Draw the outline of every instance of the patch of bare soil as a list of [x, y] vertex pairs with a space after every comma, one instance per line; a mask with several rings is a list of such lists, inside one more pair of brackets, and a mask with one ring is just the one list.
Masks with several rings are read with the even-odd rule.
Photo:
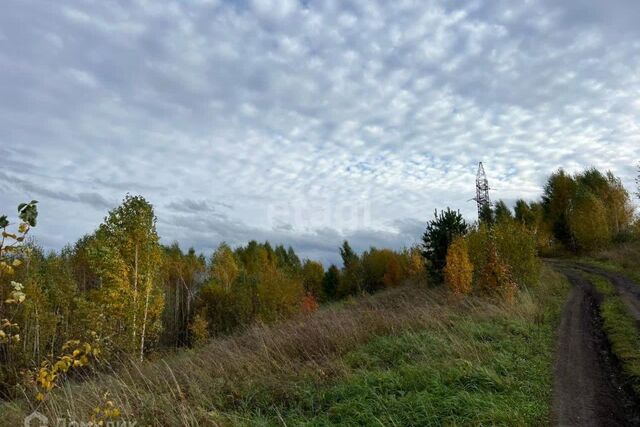
[[598, 309], [599, 297], [590, 282], [579, 274], [568, 269], [561, 269], [571, 282], [572, 288], [563, 311], [557, 338], [557, 352], [554, 370], [553, 418], [556, 424], [562, 426], [619, 426], [640, 425], [638, 403], [631, 391], [624, 387], [619, 364], [611, 353], [609, 344], [601, 326], [602, 322]]

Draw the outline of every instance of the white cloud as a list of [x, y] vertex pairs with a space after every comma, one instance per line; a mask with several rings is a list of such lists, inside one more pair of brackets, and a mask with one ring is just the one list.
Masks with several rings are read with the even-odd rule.
[[[2, 206], [12, 205], [40, 190], [43, 219], [37, 235], [54, 248], [89, 231], [105, 216], [105, 203], [116, 203], [127, 191], [144, 194], [155, 204], [163, 237], [204, 248], [215, 247], [221, 239], [241, 242], [250, 238], [268, 238], [298, 244], [303, 251], [330, 259], [344, 235], [357, 238], [361, 249], [371, 244], [403, 245], [420, 238], [397, 225], [429, 220], [434, 208], [457, 207], [473, 219], [473, 182], [477, 161], [485, 162], [495, 198], [536, 197], [545, 176], [559, 166], [575, 169], [591, 165], [612, 169], [631, 186], [634, 160], [640, 157], [640, 109], [635, 95], [640, 89], [638, 33], [624, 13], [591, 5], [596, 12], [584, 11], [577, 2], [517, 3], [502, 1], [466, 3], [428, 2], [255, 0], [247, 3], [226, 1], [154, 2], [140, 0], [125, 8], [114, 2], [10, 3], [0, 17], [4, 45], [0, 53], [0, 148], [12, 183], [0, 177]], [[331, 207], [366, 206], [370, 216], [364, 223]], [[194, 224], [184, 218], [200, 207], [211, 220]], [[617, 8], [635, 7], [629, 1]]]

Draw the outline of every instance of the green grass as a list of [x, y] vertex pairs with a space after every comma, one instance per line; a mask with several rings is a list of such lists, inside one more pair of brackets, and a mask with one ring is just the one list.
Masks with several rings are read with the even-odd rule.
[[612, 296], [607, 298], [601, 306], [601, 312], [603, 319], [603, 327], [609, 339], [613, 352], [622, 364], [624, 374], [628, 377], [635, 392], [640, 396], [640, 334], [636, 325], [635, 319], [630, 315], [621, 298], [617, 296]]
[[286, 403], [227, 415], [225, 419], [249, 425], [299, 425], [318, 426], [329, 425], [366, 426], [373, 425], [408, 426], [465, 425], [545, 425], [549, 423], [554, 342], [554, 334], [567, 284], [560, 284], [536, 317], [503, 315], [481, 321], [467, 318], [462, 314], [450, 319], [445, 327], [378, 338], [342, 357], [349, 374], [335, 382], [321, 386], [315, 383], [301, 383], [295, 397]]
[[580, 258], [577, 260], [606, 270], [623, 273], [640, 285], [640, 242], [635, 241], [617, 245], [602, 251], [587, 258]]
[[534, 325], [523, 321], [499, 319], [477, 323], [460, 319], [449, 329], [437, 334], [430, 332], [381, 338], [347, 355], [346, 360], [353, 371], [350, 376], [329, 387], [317, 390], [307, 390], [306, 397], [292, 407], [280, 407], [280, 412], [286, 414], [285, 423], [296, 425], [412, 425], [417, 426], [463, 424], [539, 425], [548, 422], [551, 381], [550, 368], [552, 357], [552, 330], [549, 325]]
[[[310, 426], [343, 425], [349, 426], [528, 425], [549, 425], [554, 349], [554, 333], [568, 288], [563, 276], [544, 267], [539, 286], [518, 292], [515, 304], [508, 305], [477, 297], [453, 301], [444, 290], [406, 287], [355, 300], [347, 305], [330, 307], [310, 316], [268, 326], [257, 326], [236, 336], [215, 340], [201, 349], [185, 351], [160, 361], [131, 364], [110, 375], [101, 375], [80, 383], [69, 382], [50, 396], [40, 410], [55, 419], [70, 413], [71, 419], [84, 420], [107, 392], [127, 419], [141, 425], [183, 425]], [[25, 401], [0, 406], [0, 417], [16, 426], [30, 409]]]
[[594, 274], [582, 273], [586, 278], [591, 281], [604, 298], [600, 306], [600, 313], [603, 320], [603, 327], [611, 346], [612, 351], [621, 363], [623, 372], [630, 382], [635, 392], [640, 396], [640, 334], [635, 320], [628, 310], [623, 300], [617, 294], [614, 286], [608, 279]]
[[581, 275], [591, 282], [599, 293], [605, 298], [612, 297], [616, 295], [616, 291], [614, 286], [610, 281], [603, 277], [598, 275], [584, 272], [581, 272]]

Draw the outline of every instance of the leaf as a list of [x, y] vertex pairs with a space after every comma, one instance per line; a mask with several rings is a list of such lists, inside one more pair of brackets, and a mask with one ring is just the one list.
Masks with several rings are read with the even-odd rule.
[[1, 217], [0, 215], [0, 228], [6, 228], [9, 224], [9, 222], [6, 215], [2, 215]]
[[36, 205], [37, 201], [32, 201], [31, 203], [24, 205], [20, 205], [23, 207], [18, 209], [19, 211], [19, 218], [23, 221], [27, 223], [31, 226], [35, 226], [38, 213]]

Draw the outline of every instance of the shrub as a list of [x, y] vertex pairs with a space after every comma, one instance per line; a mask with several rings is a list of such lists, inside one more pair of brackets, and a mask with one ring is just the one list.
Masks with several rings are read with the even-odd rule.
[[403, 255], [405, 259], [407, 278], [414, 282], [426, 280], [426, 270], [425, 261], [418, 247], [412, 247], [412, 248], [403, 252]]
[[209, 333], [207, 321], [203, 314], [197, 313], [192, 321], [189, 326], [189, 329], [191, 337], [191, 342], [192, 346], [197, 347], [201, 346], [206, 343], [209, 337]]
[[477, 285], [480, 281], [480, 275], [486, 263], [488, 251], [487, 250], [490, 244], [489, 228], [484, 224], [480, 224], [473, 229], [468, 235], [466, 239], [468, 255], [473, 268], [473, 283]]
[[536, 241], [536, 235], [524, 226], [512, 220], [506, 220], [497, 224], [493, 230], [498, 253], [503, 260], [507, 263], [510, 268], [513, 280], [520, 286], [533, 286], [539, 281], [540, 267], [540, 262], [537, 256]]
[[497, 250], [494, 244], [490, 244], [488, 248], [486, 262], [483, 267], [480, 274], [478, 285], [481, 292], [486, 295], [500, 298], [508, 302], [512, 302], [516, 292], [517, 286], [513, 280], [509, 266], [499, 255]]
[[497, 252], [496, 256], [500, 258], [501, 262], [508, 266], [513, 281], [520, 286], [533, 286], [538, 282], [541, 266], [536, 250], [538, 236], [524, 225], [514, 220], [507, 220], [496, 224], [491, 231], [485, 226], [481, 225], [470, 232], [467, 239], [470, 260], [474, 268], [474, 283], [479, 283], [492, 248]]
[[319, 309], [319, 305], [316, 299], [313, 294], [309, 293], [307, 293], [303, 298], [301, 304], [301, 311], [306, 314], [309, 314], [314, 312], [318, 310]]
[[254, 313], [253, 306], [253, 286], [249, 283], [237, 283], [231, 290], [227, 291], [220, 285], [216, 283], [210, 283], [202, 287], [198, 298], [197, 307], [199, 311], [206, 319], [208, 326], [208, 331], [214, 336], [220, 334], [229, 333], [238, 327], [246, 324], [253, 320]]
[[445, 282], [451, 291], [456, 295], [465, 295], [470, 293], [472, 288], [473, 271], [473, 267], [469, 259], [468, 251], [466, 242], [463, 237], [457, 237], [449, 247], [447, 254], [446, 263], [444, 270], [444, 274]]

